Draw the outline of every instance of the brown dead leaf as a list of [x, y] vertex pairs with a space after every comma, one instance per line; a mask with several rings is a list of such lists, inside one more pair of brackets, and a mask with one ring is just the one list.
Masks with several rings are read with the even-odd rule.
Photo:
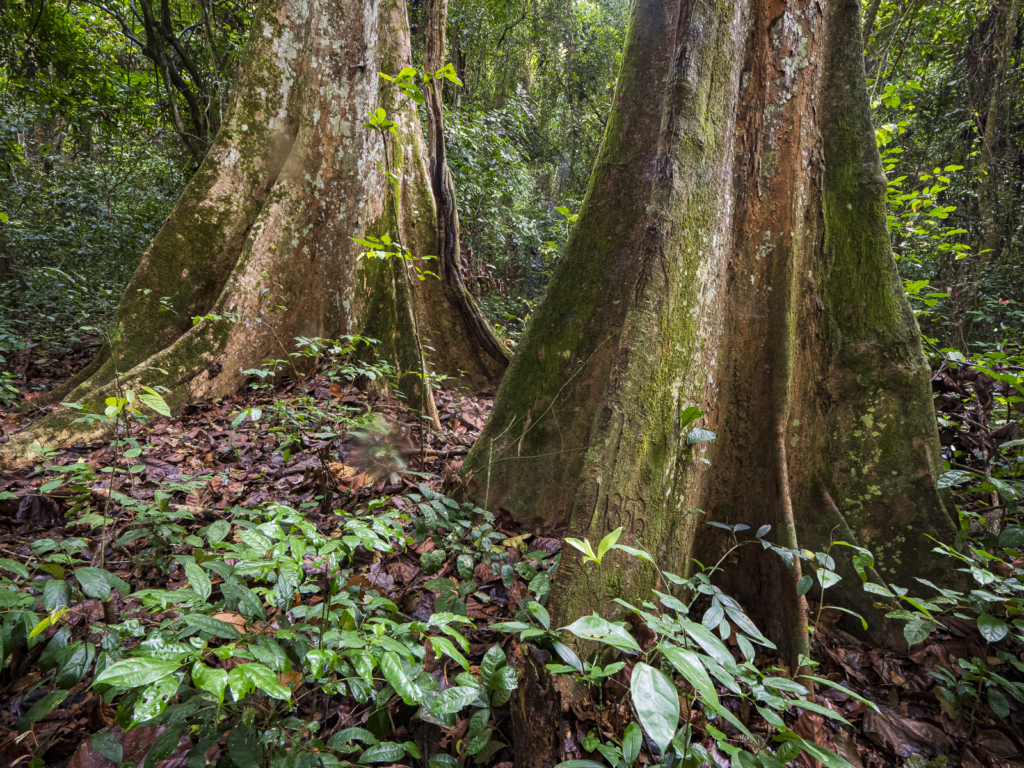
[[867, 737], [889, 752], [905, 759], [920, 752], [935, 756], [949, 754], [953, 747], [952, 741], [941, 729], [927, 722], [914, 720], [903, 716], [891, 708], [881, 707], [881, 715], [873, 710], [866, 711], [864, 719], [864, 732]]
[[[793, 729], [801, 738], [831, 749], [831, 744], [824, 726], [824, 717], [805, 710], [797, 719], [794, 724]], [[821, 768], [821, 762], [811, 757], [805, 752], [801, 752], [799, 756], [799, 763], [807, 768]]]
[[246, 630], [246, 619], [239, 614], [231, 612], [222, 612], [213, 615], [213, 618], [229, 624], [233, 624], [241, 634], [245, 634]]
[[278, 676], [279, 683], [284, 686], [290, 688], [293, 684], [296, 688], [303, 683], [303, 676], [301, 672], [292, 670], [292, 672], [280, 673]]
[[368, 474], [360, 471], [358, 468], [349, 466], [340, 462], [332, 462], [329, 466], [332, 474], [341, 488], [348, 489], [360, 488], [374, 484], [374, 479]]

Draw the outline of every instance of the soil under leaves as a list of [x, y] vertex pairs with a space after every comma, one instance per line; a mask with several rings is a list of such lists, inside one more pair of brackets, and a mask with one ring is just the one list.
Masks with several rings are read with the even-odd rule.
[[[184, 544], [168, 542], [161, 553], [147, 537], [119, 547], [113, 544], [135, 524], [130, 510], [111, 502], [111, 490], [147, 502], [159, 490], [177, 487], [170, 506], [182, 513], [179, 523], [189, 531], [232, 516], [232, 510], [276, 501], [303, 511], [328, 536], [339, 520], [336, 511], [351, 512], [374, 498], [415, 515], [415, 506], [404, 498], [422, 482], [442, 492], [487, 419], [490, 393], [436, 392], [443, 431], [428, 430], [422, 465], [417, 418], [390, 394], [372, 395], [319, 374], [272, 389], [253, 391], [230, 401], [194, 403], [178, 418], [161, 418], [136, 428], [145, 449], [138, 458], [117, 458], [109, 445], [61, 452], [49, 462], [59, 466], [85, 460], [100, 479], [89, 489], [91, 509], [115, 520], [103, 543], [101, 530], [64, 517], [72, 502], [65, 493], [38, 490], [53, 473], [30, 469], [0, 472], [0, 491], [15, 495], [0, 502], [0, 556], [24, 563], [34, 556], [29, 545], [40, 540], [84, 539], [83, 560], [102, 564], [133, 587], [175, 589], [185, 585], [185, 572], [171, 557]], [[831, 748], [856, 767], [964, 765], [973, 768], [1004, 768], [1024, 764], [1023, 709], [1014, 703], [1010, 718], [999, 720], [984, 708], [952, 714], [939, 703], [930, 671], [942, 668], [956, 672], [956, 659], [979, 657], [997, 671], [1002, 668], [970, 622], [954, 619], [911, 652], [895, 654], [868, 647], [828, 620], [838, 612], [825, 611], [813, 637], [818, 673], [877, 703], [881, 716], [841, 690], [820, 688], [816, 702], [843, 715], [855, 728], [843, 728], [815, 713], [792, 707], [786, 721], [802, 737]], [[90, 690], [91, 674], [75, 686], [57, 708], [19, 734], [19, 722], [35, 703], [55, 689], [55, 674], [39, 668], [42, 642], [31, 651], [15, 650], [0, 670], [0, 765], [94, 768], [113, 765], [91, 746], [89, 736], [106, 731], [123, 744], [123, 760], [141, 762], [158, 735], [157, 728], [137, 728], [126, 734], [114, 722], [114, 708]], [[430, 617], [437, 594], [423, 587], [433, 577], [421, 568], [420, 555], [435, 546], [429, 538], [416, 549], [397, 545], [389, 554], [367, 552], [353, 581], [392, 600], [407, 619]], [[605, 682], [604, 708], [589, 702], [568, 706], [559, 725], [566, 758], [600, 759], [581, 747], [590, 732], [614, 741], [632, 718], [627, 703], [631, 663], [625, 669]], [[511, 586], [481, 565], [472, 574], [477, 586], [465, 605], [477, 628], [467, 630], [473, 666], [494, 643], [502, 643], [512, 658], [514, 639], [487, 627], [509, 618], [530, 591], [518, 573]], [[270, 417], [275, 404], [310, 397], [312, 402], [378, 414], [388, 430], [345, 435], [342, 439], [316, 438], [324, 425], [306, 424], [286, 455], [279, 421]], [[105, 624], [136, 618], [149, 627], [164, 617], [149, 613], [130, 597], [105, 605], [95, 598], [73, 606], [65, 619], [74, 639], [103, 636]], [[367, 710], [336, 696], [321, 710], [322, 733], [363, 724]], [[24, 390], [48, 388], [86, 361], [81, 351], [42, 370], [25, 371]], [[719, 696], [755, 734], [769, 730], [756, 712], [719, 686]], [[418, 736], [410, 709], [396, 700], [393, 716], [397, 742]], [[9, 410], [0, 415], [0, 440], [25, 426], [34, 416]], [[949, 412], [952, 392], [965, 383], [938, 372], [938, 407]], [[513, 561], [529, 550], [561, 551], [560, 540], [533, 536], [524, 548], [510, 551]], [[186, 731], [177, 749], [158, 765], [182, 767], [191, 744]], [[505, 742], [513, 739], [507, 705], [493, 713]], [[491, 757], [487, 765], [510, 768], [512, 751], [506, 747]], [[443, 734], [442, 744], [454, 748], [467, 723]], [[232, 423], [244, 409], [259, 409], [263, 418]], [[463, 582], [450, 557], [439, 575]], [[510, 537], [523, 533], [499, 516], [499, 530]], [[730, 763], [709, 739], [706, 744], [720, 767]], [[104, 474], [118, 460], [128, 474]], [[226, 747], [219, 745], [206, 757], [214, 763]], [[805, 753], [800, 759], [804, 768], [820, 768]], [[445, 681], [453, 671], [441, 665], [436, 673]], [[298, 709], [310, 709], [310, 697], [298, 698]], [[689, 714], [696, 725], [702, 716], [696, 709]], [[640, 761], [655, 762], [645, 750]]]

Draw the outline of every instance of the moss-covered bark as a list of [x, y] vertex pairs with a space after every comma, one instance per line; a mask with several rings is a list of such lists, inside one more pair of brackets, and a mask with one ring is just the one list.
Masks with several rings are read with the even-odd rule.
[[[655, 552], [666, 569], [684, 573], [693, 555], [712, 562], [727, 542], [703, 521], [773, 525], [773, 540], [818, 552], [840, 537], [878, 550], [880, 574], [900, 584], [919, 574], [940, 578], [924, 553], [931, 549], [925, 535], [951, 536], [951, 521], [936, 492], [938, 441], [918, 333], [897, 276], [886, 233], [883, 178], [870, 119], [862, 61], [857, 0], [795, 1], [787, 3], [639, 0], [634, 5], [614, 104], [592, 182], [565, 255], [502, 383], [491, 418], [462, 470], [467, 492], [509, 512], [530, 528], [598, 539], [622, 525], [623, 542]], [[803, 613], [793, 574], [776, 555], [749, 546], [725, 573], [725, 583], [789, 654], [796, 652]], [[599, 608], [616, 595], [638, 602], [648, 597], [654, 576], [633, 560], [612, 556], [600, 595], [595, 571], [566, 550], [552, 600], [555, 616], [567, 620]], [[679, 416], [688, 405], [707, 411], [699, 425], [718, 431], [717, 441], [689, 446]], [[861, 608], [858, 579], [849, 572], [844, 599]]]
[[[208, 157], [145, 256], [117, 310], [110, 341], [95, 363], [55, 396], [98, 408], [113, 389], [140, 384], [168, 386], [173, 407], [193, 398], [230, 395], [244, 384], [245, 369], [261, 367], [263, 358], [284, 358], [297, 336], [331, 336], [369, 332], [382, 339], [390, 361], [404, 373], [401, 384], [408, 397], [419, 402], [421, 342], [416, 333], [417, 289], [406, 284], [400, 261], [371, 266], [358, 259], [363, 248], [351, 238], [369, 232], [400, 231], [419, 258], [433, 250], [433, 208], [424, 165], [419, 121], [412, 102], [381, 92], [378, 71], [395, 71], [410, 62], [406, 9], [402, 0], [264, 0], [252, 32], [231, 111]], [[57, 445], [90, 437], [65, 409], [59, 409], [4, 447], [8, 461], [24, 461], [26, 447], [36, 441]], [[384, 149], [380, 137], [364, 127], [366, 115], [383, 102], [400, 129], [388, 156], [399, 176], [400, 214], [385, 209]], [[431, 234], [424, 242], [415, 227], [425, 225]], [[193, 316], [220, 317], [193, 324]]]

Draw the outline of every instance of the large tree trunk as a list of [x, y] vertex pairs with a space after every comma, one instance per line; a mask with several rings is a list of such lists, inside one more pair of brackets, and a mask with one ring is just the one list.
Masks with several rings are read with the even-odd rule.
[[[396, 72], [411, 59], [404, 0], [264, 0], [254, 22], [230, 111], [208, 155], [143, 258], [116, 312], [109, 342], [94, 362], [51, 396], [50, 401], [74, 401], [102, 411], [102, 400], [118, 389], [142, 384], [169, 387], [168, 402], [174, 409], [190, 399], [230, 395], [244, 384], [246, 369], [259, 368], [264, 357], [284, 358], [295, 338], [359, 333], [381, 340], [380, 351], [402, 374], [401, 385], [412, 405], [431, 400], [420, 376], [421, 344], [415, 330], [432, 341], [431, 366], [443, 375], [460, 376], [460, 370], [475, 371], [471, 350], [448, 318], [441, 291], [403, 274], [407, 264], [399, 259], [359, 259], [362, 248], [351, 237], [399, 232], [424, 270], [435, 247], [435, 214], [415, 104], [393, 89], [381, 90], [378, 72]], [[87, 437], [84, 426], [71, 424], [75, 414], [61, 408], [6, 446], [7, 460], [19, 460], [32, 441], [57, 446]], [[398, 127], [385, 149], [379, 135], [364, 127], [367, 113], [383, 105]], [[394, 174], [400, 213], [386, 203], [385, 151]], [[193, 317], [210, 317], [193, 325]]]
[[[702, 0], [637, 0], [633, 8], [612, 114], [580, 217], [544, 299], [537, 309], [499, 390], [492, 415], [462, 471], [469, 493], [507, 510], [526, 527], [596, 540], [622, 525], [623, 542], [654, 552], [665, 569], [684, 574], [693, 555], [714, 563], [727, 538], [701, 522], [771, 524], [774, 541], [819, 552], [836, 538], [874, 549], [882, 576], [908, 587], [913, 575], [939, 581], [946, 575], [924, 534], [952, 538], [954, 528], [935, 488], [941, 460], [926, 367], [914, 318], [903, 293], [886, 235], [884, 179], [870, 118], [863, 66], [859, 0], [738, 0], [730, 5]], [[746, 546], [720, 579], [766, 628], [790, 660], [801, 650], [802, 603], [794, 590], [794, 575], [776, 555]], [[599, 596], [596, 570], [566, 549], [552, 598], [556, 621], [584, 615], [620, 595], [639, 605], [655, 582], [652, 570], [616, 552]], [[689, 405], [707, 411], [698, 425], [717, 431], [718, 440], [689, 445], [680, 418]], [[856, 574], [840, 561], [846, 604], [871, 612]], [[872, 615], [872, 630], [885, 635], [885, 624]]]

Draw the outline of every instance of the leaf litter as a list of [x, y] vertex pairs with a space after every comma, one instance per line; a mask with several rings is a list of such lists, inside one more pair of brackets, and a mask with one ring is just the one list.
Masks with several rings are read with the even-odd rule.
[[[33, 556], [32, 544], [46, 539], [57, 546], [77, 541], [83, 560], [102, 565], [134, 590], [149, 588], [180, 589], [190, 581], [176, 555], [186, 551], [179, 540], [202, 526], [233, 519], [233, 510], [276, 502], [307, 511], [319, 530], [330, 536], [339, 519], [332, 511], [350, 512], [372, 500], [417, 516], [416, 505], [409, 498], [421, 483], [438, 493], [447, 487], [486, 420], [493, 394], [437, 390], [436, 398], [443, 431], [429, 431], [421, 466], [416, 417], [393, 394], [372, 395], [312, 374], [306, 379], [220, 401], [192, 403], [178, 418], [159, 418], [138, 429], [145, 449], [137, 459], [119, 458], [124, 474], [103, 473], [116, 462], [111, 446], [79, 447], [50, 456], [44, 466], [88, 465], [96, 481], [86, 489], [43, 489], [55, 474], [44, 469], [0, 470], [0, 556], [20, 564]], [[1002, 768], [1024, 765], [1023, 710], [1016, 704], [1006, 718], [997, 718], [979, 704], [964, 716], [935, 694], [934, 670], [959, 671], [956, 660], [981, 656], [996, 670], [1007, 666], [998, 658], [985, 656], [985, 643], [967, 622], [949, 622], [913, 652], [894, 654], [865, 645], [833, 623], [820, 622], [812, 639], [816, 673], [836, 685], [817, 689], [815, 703], [844, 717], [852, 728], [794, 706], [785, 725], [805, 739], [831, 749], [856, 768], [880, 768], [884, 766]], [[64, 693], [60, 701], [26, 728], [25, 719], [35, 706], [58, 693], [54, 670], [41, 664], [41, 644], [31, 651], [17, 650], [5, 657], [0, 677], [0, 764], [99, 768], [118, 764], [113, 758], [141, 764], [164, 732], [164, 727], [140, 727], [125, 732], [115, 721], [115, 706], [90, 690], [91, 673]], [[414, 547], [364, 553], [351, 583], [391, 599], [407, 619], [428, 620], [445, 592], [425, 586], [447, 578], [457, 587], [473, 582], [464, 606], [477, 627], [467, 631], [469, 670], [479, 676], [481, 660], [494, 643], [503, 643], [513, 658], [525, 652], [513, 639], [487, 629], [487, 624], [508, 620], [530, 593], [528, 580], [517, 570], [509, 580], [480, 562], [467, 573], [450, 557], [428, 574], [423, 556], [437, 549], [431, 537]], [[564, 759], [596, 759], [582, 747], [595, 734], [617, 742], [633, 718], [626, 699], [633, 661], [625, 655], [626, 667], [603, 682], [603, 708], [588, 699], [573, 699], [558, 718]], [[306, 424], [292, 450], [282, 450], [282, 432], [266, 414], [274, 405], [301, 397], [377, 415], [379, 429], [325, 437]], [[72, 606], [61, 620], [41, 631], [47, 641], [67, 630], [69, 639], [101, 639], [105, 625], [134, 619], [151, 626], [166, 615], [146, 612], [136, 599], [122, 599], [115, 588], [112, 600], [90, 598]], [[134, 524], [130, 501], [152, 502], [159, 491], [167, 491], [183, 535], [157, 543], [165, 549], [158, 558], [138, 558], [153, 537], [143, 534], [123, 545], [115, 544]], [[527, 549], [554, 556], [562, 541], [516, 530], [512, 521], [499, 520], [512, 562], [523, 561]], [[955, 371], [936, 371], [937, 409], [972, 420], [963, 403], [949, 396], [964, 385]], [[717, 696], [753, 734], [768, 735], [768, 723], [716, 681]], [[325, 723], [328, 730], [363, 725], [358, 708], [338, 696]], [[63, 515], [85, 493], [85, 509], [108, 514], [108, 534]], [[160, 752], [160, 768], [183, 767], [191, 742], [187, 731]], [[263, 631], [238, 612], [225, 610], [212, 616], [239, 635]], [[973, 441], [981, 445], [1007, 436], [980, 431], [954, 434], [946, 429], [942, 442]], [[0, 411], [2, 436], [24, 428], [32, 416]], [[450, 657], [437, 657], [429, 646], [427, 668], [445, 675], [458, 671]], [[466, 734], [470, 721], [465, 717], [443, 737], [441, 747], [455, 747]], [[511, 768], [511, 749], [498, 749], [485, 764]], [[731, 762], [709, 739], [704, 743], [713, 761], [724, 768]], [[657, 761], [646, 736], [639, 762], [650, 765]], [[324, 564], [308, 556], [301, 565], [306, 574], [324, 570]], [[302, 686], [301, 673], [281, 673], [280, 684]], [[36, 389], [58, 383], [60, 376], [46, 370]], [[413, 723], [398, 719], [396, 738], [410, 735]], [[224, 755], [223, 743], [205, 753], [210, 765]], [[798, 758], [803, 768], [819, 768], [820, 762], [804, 753]], [[698, 707], [683, 716], [696, 726], [705, 715]], [[260, 420], [237, 419], [239, 412], [263, 411]], [[72, 360], [61, 371], [68, 376], [80, 361]], [[733, 726], [718, 721], [728, 734], [740, 734]], [[506, 742], [512, 736], [505, 716]], [[875, 702], [877, 712], [859, 699]]]

